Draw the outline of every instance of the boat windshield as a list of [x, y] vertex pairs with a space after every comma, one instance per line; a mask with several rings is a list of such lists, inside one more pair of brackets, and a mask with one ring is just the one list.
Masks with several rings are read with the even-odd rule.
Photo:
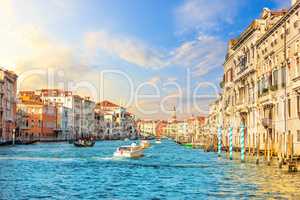
[[127, 151], [132, 149], [130, 148], [132, 147], [119, 147], [119, 150], [127, 150]]

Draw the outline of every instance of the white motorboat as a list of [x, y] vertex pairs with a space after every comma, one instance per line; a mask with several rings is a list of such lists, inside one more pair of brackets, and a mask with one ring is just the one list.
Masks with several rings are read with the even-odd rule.
[[157, 139], [155, 143], [157, 144], [161, 144], [161, 140], [159, 139]]
[[141, 140], [140, 144], [141, 148], [145, 149], [150, 147], [151, 145], [149, 141], [147, 140]]
[[132, 158], [138, 158], [144, 156], [143, 152], [143, 148], [140, 147], [142, 146], [138, 146], [134, 143], [129, 146], [122, 146], [118, 148], [117, 149], [114, 153], [114, 157]]

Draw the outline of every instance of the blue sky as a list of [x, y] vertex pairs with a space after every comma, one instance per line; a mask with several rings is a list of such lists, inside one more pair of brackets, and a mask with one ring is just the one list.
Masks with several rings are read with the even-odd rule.
[[[207, 113], [208, 105], [213, 96], [203, 98], [196, 102], [197, 106], [190, 102], [194, 91], [198, 94], [212, 95], [218, 91], [218, 84], [223, 74], [222, 65], [226, 51], [227, 40], [236, 37], [254, 19], [258, 17], [265, 6], [274, 9], [288, 7], [289, 0], [167, 0], [163, 1], [155, 0], [150, 1], [132, 0], [51, 0], [47, 1], [31, 0], [24, 1], [8, 0], [2, 0], [0, 8], [0, 27], [1, 41], [0, 53], [3, 67], [14, 70], [20, 75], [19, 90], [38, 89], [45, 87], [56, 87], [73, 90], [77, 93], [92, 96], [96, 101], [107, 99], [115, 101], [127, 106], [140, 117], [147, 118], [167, 118], [170, 113], [166, 112], [175, 104], [178, 108], [178, 112], [184, 117]], [[136, 94], [155, 94], [155, 97], [136, 98]], [[101, 72], [112, 70], [117, 73], [111, 74], [101, 77]], [[200, 90], [194, 90], [200, 82]], [[154, 111], [145, 112], [140, 110]]]

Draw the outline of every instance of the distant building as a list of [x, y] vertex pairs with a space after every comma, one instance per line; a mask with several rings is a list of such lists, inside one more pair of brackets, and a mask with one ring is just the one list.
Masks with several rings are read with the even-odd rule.
[[87, 135], [95, 135], [95, 102], [92, 101], [88, 98], [84, 98], [82, 101], [82, 119], [81, 130], [82, 134]]
[[96, 104], [95, 111], [95, 125], [96, 123], [95, 129], [99, 137], [108, 139], [111, 138], [135, 137], [136, 136], [135, 121], [135, 116], [127, 111], [126, 108], [123, 107], [109, 101], [105, 100]]
[[62, 139], [70, 139], [71, 137], [71, 131], [69, 128], [69, 118], [70, 114], [72, 111], [71, 109], [64, 106], [62, 105], [64, 104], [56, 104], [57, 112], [57, 127], [58, 137]]
[[138, 122], [138, 126], [140, 131], [140, 134], [144, 136], [156, 136], [157, 134], [157, 126], [159, 122], [160, 121], [150, 120], [143, 120]]
[[0, 68], [0, 143], [4, 143], [12, 141], [13, 137], [13, 132], [15, 128], [16, 114], [16, 101], [17, 79], [17, 75], [14, 73], [10, 71]]
[[68, 110], [67, 115], [67, 129], [71, 138], [75, 138], [87, 135], [93, 134], [94, 130], [94, 111], [95, 103], [87, 98], [83, 98], [78, 95], [73, 95], [72, 92], [55, 89], [43, 89], [36, 92], [41, 98], [44, 103], [50, 103], [60, 104]]
[[40, 100], [25, 100], [20, 98], [17, 107], [17, 123], [19, 131], [17, 139], [24, 140], [33, 140], [37, 139], [42, 140], [50, 140], [58, 138], [57, 125], [57, 109], [55, 105], [45, 104]]

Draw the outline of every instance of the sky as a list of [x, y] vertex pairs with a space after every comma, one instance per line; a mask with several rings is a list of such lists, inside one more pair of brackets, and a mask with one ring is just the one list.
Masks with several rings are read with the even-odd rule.
[[97, 102], [107, 99], [126, 107], [140, 118], [147, 119], [168, 119], [175, 105], [180, 119], [196, 115], [208, 114], [208, 104], [214, 100], [220, 91], [219, 84], [223, 75], [222, 65], [227, 47], [227, 41], [232, 38], [236, 38], [254, 19], [259, 17], [263, 8], [277, 9], [289, 7], [290, 0], [161, 0], [50, 0], [46, 1], [34, 0], [0, 0], [0, 67], [15, 71], [18, 75], [18, 90], [32, 90], [44, 88], [58, 88], [72, 91], [83, 96], [90, 96]]

